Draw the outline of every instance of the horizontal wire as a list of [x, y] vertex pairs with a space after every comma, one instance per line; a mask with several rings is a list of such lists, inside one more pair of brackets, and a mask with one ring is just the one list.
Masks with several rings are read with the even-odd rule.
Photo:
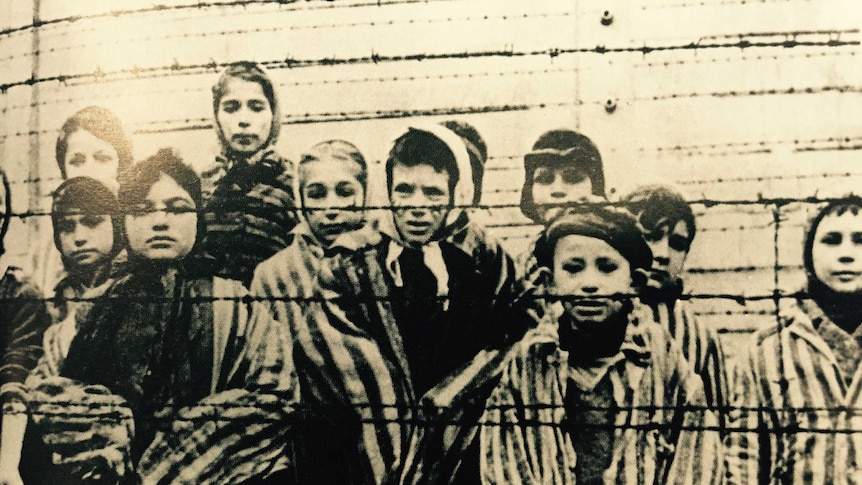
[[[517, 51], [512, 47], [496, 50], [451, 53], [421, 53], [398, 55], [384, 55], [374, 52], [367, 56], [344, 58], [333, 57], [316, 59], [299, 59], [287, 58], [283, 60], [260, 62], [269, 69], [290, 69], [323, 66], [373, 64], [413, 61], [428, 61], [448, 59], [470, 59], [500, 57], [523, 57], [546, 56], [552, 59], [564, 55], [595, 53], [600, 54], [627, 53], [640, 53], [644, 55], [654, 52], [689, 50], [696, 51], [727, 48], [750, 49], [774, 47], [793, 48], [807, 46], [827, 47], [854, 46], [861, 45], [859, 40], [845, 41], [831, 38], [826, 41], [796, 41], [795, 36], [806, 32], [786, 32], [787, 39], [780, 41], [751, 41], [746, 37], [760, 35], [755, 33], [738, 35], [739, 40], [732, 41], [705, 43], [701, 41], [670, 45], [606, 47], [604, 46], [542, 49], [525, 51]], [[202, 64], [181, 64], [177, 62], [171, 65], [142, 68], [138, 67], [105, 72], [100, 69], [94, 72], [40, 77], [0, 84], [0, 92], [5, 93], [8, 89], [18, 86], [31, 86], [42, 83], [55, 82], [66, 84], [72, 81], [90, 79], [97, 82], [163, 77], [167, 74], [217, 72], [231, 64], [213, 61]], [[859, 29], [849, 30], [822, 31], [826, 34], [859, 33]], [[124, 79], [117, 77], [131, 74]]]

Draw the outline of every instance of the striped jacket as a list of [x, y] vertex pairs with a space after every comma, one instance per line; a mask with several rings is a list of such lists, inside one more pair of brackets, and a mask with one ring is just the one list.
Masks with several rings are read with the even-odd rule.
[[[630, 323], [626, 340], [616, 362], [608, 370], [613, 387], [614, 400], [621, 409], [615, 416], [614, 443], [610, 467], [604, 472], [604, 484], [707, 484], [720, 482], [720, 444], [714, 415], [704, 407], [702, 384], [664, 330], [635, 318]], [[489, 399], [480, 422], [480, 455], [482, 479], [485, 484], [574, 484], [576, 456], [566, 428], [567, 420], [564, 402], [572, 371], [568, 361], [568, 353], [560, 348], [555, 324], [546, 323], [528, 333], [518, 345], [517, 353], [509, 362], [501, 381]]]
[[256, 266], [288, 245], [288, 235], [297, 223], [293, 178], [293, 164], [269, 149], [259, 155], [260, 160], [251, 165], [245, 162], [234, 162], [222, 157], [218, 158], [214, 167], [202, 173], [202, 184], [205, 195], [205, 205], [206, 234], [203, 244], [204, 252], [214, 260], [216, 275], [241, 281], [248, 287]]
[[[332, 454], [335, 442], [345, 444], [339, 462], [352, 483], [381, 483], [391, 473], [396, 474], [413, 428], [412, 418], [418, 401], [400, 332], [391, 304], [392, 281], [384, 266], [389, 237], [376, 233], [369, 239], [339, 239], [335, 254], [322, 263], [318, 279], [321, 301], [311, 303], [307, 312], [308, 335], [299, 337], [294, 357], [302, 387], [303, 402], [316, 412], [316, 421], [332, 429], [326, 451]], [[492, 291], [472, 303], [488, 315], [488, 322], [463, 322], [466, 333], [470, 326], [498, 327], [499, 331], [487, 331], [487, 344], [503, 342], [508, 328], [494, 317], [506, 314], [513, 297], [515, 283], [513, 262], [498, 244], [466, 218], [439, 244], [458, 249], [473, 262], [476, 274], [482, 277]], [[448, 298], [453, 299], [463, 295], [450, 294]]]
[[729, 388], [724, 356], [719, 339], [715, 332], [699, 322], [694, 315], [690, 303], [685, 300], [676, 300], [670, 303], [659, 303], [651, 306], [655, 320], [668, 331], [675, 342], [681, 347], [684, 357], [694, 368], [695, 373], [699, 375], [704, 385], [706, 404], [716, 411], [721, 426], [726, 423], [726, 410], [729, 403]]
[[816, 330], [827, 318], [812, 300], [798, 301], [781, 311], [780, 326], [768, 328], [757, 333], [751, 346], [737, 364], [729, 425], [730, 433], [726, 439], [728, 479], [729, 484], [862, 484], [862, 369], [857, 370], [848, 387], [840, 370], [834, 353]]

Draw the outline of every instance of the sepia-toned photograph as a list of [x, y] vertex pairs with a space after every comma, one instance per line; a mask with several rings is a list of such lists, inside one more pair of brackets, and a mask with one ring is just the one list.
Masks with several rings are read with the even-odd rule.
[[106, 484], [609, 485], [862, 485], [862, 4], [857, 0], [123, 0], [0, 0], [0, 485]]

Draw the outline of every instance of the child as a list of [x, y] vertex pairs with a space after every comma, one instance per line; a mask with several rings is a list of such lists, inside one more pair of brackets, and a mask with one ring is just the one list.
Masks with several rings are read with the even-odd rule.
[[632, 296], [643, 284], [653, 256], [630, 214], [611, 208], [569, 210], [548, 226], [533, 251], [540, 266], [547, 269], [545, 277], [549, 295], [560, 301], [537, 328], [530, 331], [517, 345], [500, 382], [487, 402], [480, 433], [480, 467], [483, 484], [553, 483], [570, 484], [616, 483], [637, 484], [672, 483], [718, 483], [718, 434], [703, 429], [713, 421], [711, 413], [703, 410], [703, 387], [665, 331], [655, 324]]
[[400, 461], [402, 447], [413, 431], [408, 419], [417, 400], [446, 375], [461, 366], [487, 345], [503, 345], [507, 337], [527, 325], [508, 305], [513, 299], [514, 263], [484, 231], [471, 222], [464, 208], [471, 206], [475, 193], [469, 158], [463, 139], [440, 125], [409, 129], [396, 140], [385, 165], [392, 216], [381, 221], [382, 233], [352, 233], [338, 240], [318, 272], [319, 296], [324, 302], [309, 305], [307, 316], [310, 335], [299, 340], [295, 355], [304, 401], [313, 409], [320, 424], [319, 435], [327, 438], [330, 450], [342, 465], [319, 470], [327, 474], [313, 483], [339, 483], [345, 480], [362, 483], [380, 483]]
[[788, 483], [793, 484], [848, 484], [857, 481], [862, 454], [859, 442], [862, 437], [860, 382], [862, 378], [862, 347], [859, 343], [862, 300], [862, 199], [853, 197], [830, 203], [820, 210], [809, 226], [804, 242], [803, 261], [808, 278], [807, 295], [782, 310], [779, 323], [757, 333], [750, 346], [737, 364], [733, 388], [729, 435], [725, 440], [727, 451], [728, 484]]
[[[254, 312], [243, 299], [246, 294], [239, 283], [210, 276], [197, 263], [197, 249], [204, 230], [197, 212], [201, 203], [200, 183], [196, 174], [169, 150], [163, 150], [131, 169], [120, 186], [119, 198], [128, 242], [130, 272], [119, 279], [93, 307], [73, 339], [59, 376], [46, 376], [41, 383], [35, 381], [31, 395], [34, 425], [50, 449], [50, 461], [40, 472], [42, 480], [79, 480], [92, 475], [122, 481], [142, 479], [146, 483], [162, 480], [217, 481], [225, 477], [252, 477], [264, 470], [275, 471], [269, 466], [282, 451], [262, 452], [282, 427], [271, 425], [280, 415], [287, 376], [279, 350], [284, 344], [283, 336], [264, 312]], [[230, 407], [243, 418], [221, 421], [215, 429], [211, 410]], [[90, 411], [77, 418], [54, 410], [58, 402], [84, 406]], [[234, 454], [254, 449], [259, 452], [237, 463], [225, 464]], [[201, 458], [202, 450], [219, 450], [221, 459]], [[115, 413], [112, 421], [104, 421], [107, 412]], [[188, 447], [189, 442], [196, 442], [201, 448]]]
[[216, 275], [237, 280], [248, 286], [257, 265], [287, 246], [288, 235], [297, 222], [292, 181], [293, 167], [291, 162], [277, 154], [274, 148], [280, 129], [280, 108], [272, 81], [262, 67], [252, 62], [241, 62], [226, 68], [213, 89], [213, 105], [216, 129], [221, 145], [221, 152], [213, 166], [203, 171], [202, 176], [207, 232], [203, 245], [204, 251], [213, 259]]
[[688, 301], [680, 299], [683, 292], [682, 276], [687, 256], [696, 232], [696, 224], [694, 214], [683, 196], [673, 188], [660, 185], [647, 185], [636, 189], [622, 199], [641, 224], [646, 239], [654, 256], [647, 283], [640, 293], [640, 299], [652, 308], [654, 317], [670, 334], [682, 349], [685, 356], [703, 381], [708, 405], [717, 411], [722, 425], [725, 417], [729, 391], [723, 353], [718, 336], [711, 330], [698, 322]]

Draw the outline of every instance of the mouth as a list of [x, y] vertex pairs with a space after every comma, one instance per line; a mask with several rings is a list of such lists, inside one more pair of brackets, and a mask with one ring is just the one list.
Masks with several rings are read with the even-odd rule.
[[845, 282], [853, 281], [857, 279], [862, 276], [862, 272], [854, 271], [836, 271], [832, 272], [832, 276], [840, 281]]
[[82, 250], [77, 250], [71, 253], [71, 258], [77, 261], [84, 259], [87, 259], [97, 254], [97, 251], [92, 249], [80, 249]]
[[242, 146], [250, 146], [255, 144], [259, 141], [259, 136], [251, 134], [236, 134], [231, 137], [232, 141]]
[[177, 243], [176, 239], [168, 236], [155, 236], [145, 240], [146, 244], [155, 249], [160, 249], [167, 248], [171, 247]]

